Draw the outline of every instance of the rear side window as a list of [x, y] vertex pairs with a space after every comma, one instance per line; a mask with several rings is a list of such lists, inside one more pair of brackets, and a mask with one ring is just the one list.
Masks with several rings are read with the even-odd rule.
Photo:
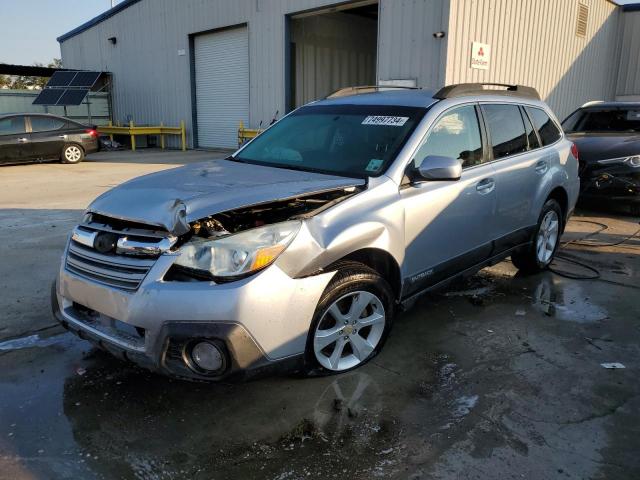
[[494, 159], [498, 159], [527, 151], [527, 138], [521, 113], [519, 107], [515, 105], [484, 104], [482, 107], [490, 136]]
[[0, 135], [4, 135], [19, 134], [26, 132], [25, 128], [24, 117], [10, 117], [12, 118], [0, 119]]
[[30, 117], [32, 129], [32, 132], [43, 132], [57, 130], [63, 128], [65, 124], [65, 122], [59, 119], [46, 117]]
[[558, 127], [544, 111], [538, 108], [526, 107], [527, 110], [533, 121], [535, 127], [539, 133], [543, 146], [546, 146], [556, 142], [561, 137], [561, 133]]
[[430, 155], [444, 156], [460, 160], [464, 168], [482, 163], [483, 156], [482, 143], [476, 110], [473, 104], [452, 109], [445, 113], [436, 122], [430, 131], [426, 139], [417, 152], [414, 162], [416, 167], [420, 166], [425, 158]]

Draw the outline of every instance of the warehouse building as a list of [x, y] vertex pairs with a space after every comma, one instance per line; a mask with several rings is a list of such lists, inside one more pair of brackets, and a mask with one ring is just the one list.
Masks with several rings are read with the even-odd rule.
[[233, 147], [236, 143], [239, 121], [250, 127], [264, 126], [292, 109], [347, 85], [396, 84], [434, 89], [450, 83], [473, 82], [517, 83], [536, 87], [561, 119], [585, 101], [640, 98], [640, 10], [637, 5], [621, 7], [608, 0], [367, 0], [340, 2], [321, 0], [126, 0], [112, 9], [60, 37], [63, 64], [68, 68], [110, 72], [112, 76], [111, 97], [114, 120], [121, 122], [133, 120], [138, 124], [176, 124], [186, 121], [190, 146], [204, 148]]

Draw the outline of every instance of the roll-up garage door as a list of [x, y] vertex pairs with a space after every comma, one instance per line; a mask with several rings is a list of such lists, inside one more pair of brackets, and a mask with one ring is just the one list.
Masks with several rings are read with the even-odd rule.
[[194, 42], [195, 72], [198, 146], [212, 148], [237, 148], [237, 131], [240, 120], [247, 126], [249, 121], [249, 70], [248, 31], [245, 27], [195, 36]]

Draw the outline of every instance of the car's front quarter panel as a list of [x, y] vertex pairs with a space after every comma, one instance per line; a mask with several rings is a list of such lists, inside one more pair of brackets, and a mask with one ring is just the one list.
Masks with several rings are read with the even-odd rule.
[[373, 179], [368, 188], [321, 213], [305, 220], [302, 229], [294, 241], [275, 263], [292, 277], [301, 277], [312, 275], [354, 252], [365, 249], [376, 249], [389, 253], [400, 266], [404, 259], [404, 213], [398, 191], [398, 185], [386, 176]]

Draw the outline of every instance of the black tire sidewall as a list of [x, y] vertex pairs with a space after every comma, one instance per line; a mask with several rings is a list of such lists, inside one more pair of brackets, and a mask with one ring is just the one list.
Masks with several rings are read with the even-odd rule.
[[[377, 355], [384, 345], [391, 329], [395, 312], [395, 304], [392, 290], [388, 283], [376, 272], [363, 266], [363, 268], [348, 268], [343, 271], [338, 271], [323, 293], [317, 306], [314, 315], [308, 334], [305, 352], [305, 370], [308, 375], [326, 375], [341, 374], [360, 367], [368, 362]], [[374, 294], [382, 301], [385, 312], [385, 327], [381, 338], [378, 344], [371, 354], [363, 361], [352, 368], [338, 371], [329, 370], [320, 365], [315, 356], [313, 343], [316, 329], [328, 308], [338, 299], [354, 291], [367, 291]]]
[[[62, 163], [69, 164], [76, 164], [80, 163], [84, 160], [85, 156], [84, 149], [80, 145], [73, 143], [69, 144], [67, 144], [63, 147], [62, 151], [61, 158]], [[76, 147], [80, 149], [81, 155], [80, 159], [77, 161], [70, 161], [67, 159], [65, 154], [67, 149], [71, 147]]]

